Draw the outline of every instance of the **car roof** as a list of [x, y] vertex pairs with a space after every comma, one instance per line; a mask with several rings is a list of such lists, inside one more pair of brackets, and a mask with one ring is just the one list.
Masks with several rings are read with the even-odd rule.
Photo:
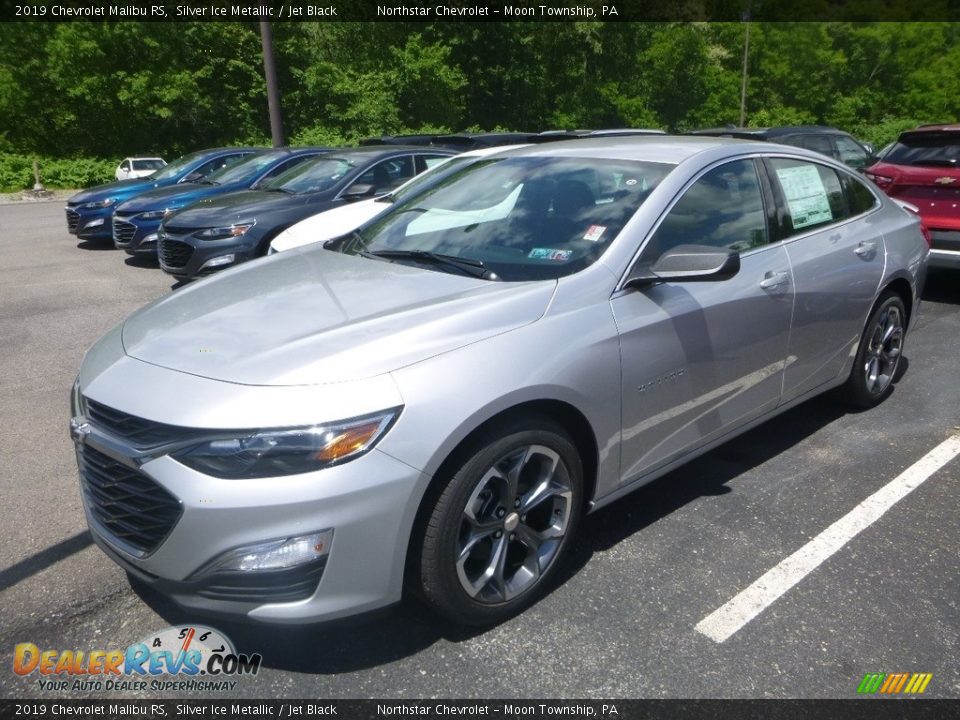
[[382, 146], [368, 145], [367, 146], [332, 148], [328, 154], [334, 157], [349, 155], [355, 157], [363, 157], [368, 156], [370, 160], [413, 153], [425, 153], [448, 155], [455, 155], [456, 151], [448, 148], [433, 146], [401, 145], [386, 145]]
[[163, 158], [159, 156], [141, 156], [129, 156], [123, 159], [128, 160], [163, 160]]
[[687, 134], [698, 135], [739, 137], [750, 139], [780, 137], [795, 134], [848, 134], [843, 131], [833, 127], [817, 125], [799, 125], [797, 126], [746, 127], [738, 127], [706, 128], [691, 131]]
[[754, 146], [767, 152], [771, 149], [768, 143], [751, 142], [739, 139], [682, 135], [658, 135], [595, 136], [528, 146], [511, 151], [507, 155], [576, 157], [606, 159], [620, 159], [678, 164], [699, 153], [727, 146], [745, 147]]
[[953, 132], [960, 131], [960, 123], [945, 123], [941, 124], [923, 124], [914, 129], [906, 132], [937, 131], [949, 131]]

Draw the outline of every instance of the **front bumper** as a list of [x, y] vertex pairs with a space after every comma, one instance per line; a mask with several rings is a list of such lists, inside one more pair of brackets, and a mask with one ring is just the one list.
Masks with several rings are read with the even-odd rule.
[[[410, 522], [404, 510], [425, 478], [416, 470], [375, 449], [351, 462], [309, 474], [252, 480], [226, 480], [203, 475], [165, 455], [143, 462], [142, 454], [80, 416], [74, 420], [74, 427], [84, 426], [84, 432], [74, 435], [82, 474], [85, 454], [108, 455], [126, 466], [136, 466], [141, 477], [178, 502], [179, 515], [156, 546], [134, 547], [103, 525], [104, 509], [84, 478], [83, 503], [89, 527], [97, 544], [123, 568], [187, 608], [272, 622], [318, 622], [369, 611], [400, 601], [402, 589], [402, 573]], [[328, 554], [321, 561], [281, 573], [250, 572], [248, 584], [211, 576], [196, 577], [199, 571], [229, 550], [270, 540], [306, 534], [332, 527], [334, 537]], [[139, 522], [132, 514], [121, 522], [120, 528]]]
[[79, 206], [66, 205], [65, 209], [68, 232], [83, 240], [93, 240], [110, 239], [112, 235], [111, 219], [113, 211], [113, 207], [92, 209], [86, 209]]
[[144, 219], [135, 214], [123, 215], [115, 212], [112, 222], [112, 236], [115, 247], [122, 249], [130, 255], [142, 255], [157, 256], [157, 234], [160, 223], [159, 219], [154, 220]]
[[[360, 381], [308, 386], [248, 386], [197, 377], [145, 363], [124, 354], [119, 325], [92, 347], [85, 358], [74, 391], [72, 433], [81, 467], [88, 448], [98, 452], [105, 483], [126, 482], [112, 497], [112, 507], [91, 496], [87, 478], [81, 479], [83, 507], [95, 541], [126, 570], [187, 608], [270, 622], [319, 622], [371, 611], [400, 601], [406, 550], [419, 499], [427, 485], [428, 476], [375, 448], [352, 461], [311, 473], [253, 480], [224, 480], [196, 472], [155, 448], [169, 437], [168, 429], [282, 427], [328, 422], [403, 404], [394, 381], [385, 375]], [[306, 535], [330, 529], [334, 532], [322, 567], [302, 568], [316, 573], [308, 592], [293, 587], [298, 600], [277, 600], [277, 593], [243, 592], [243, 588], [222, 592], [222, 581], [197, 580], [197, 573], [228, 550], [282, 538]], [[124, 525], [134, 519], [112, 511], [132, 498], [151, 501], [133, 508], [147, 523]], [[300, 576], [273, 579], [291, 586], [312, 579]]]
[[[253, 259], [258, 256], [258, 239], [247, 234], [241, 237], [216, 240], [201, 240], [190, 233], [176, 234], [165, 230], [161, 235], [158, 246], [158, 256], [160, 267], [166, 272], [180, 279], [188, 279], [207, 275]], [[211, 266], [206, 263], [229, 256], [233, 256], [225, 264]]]

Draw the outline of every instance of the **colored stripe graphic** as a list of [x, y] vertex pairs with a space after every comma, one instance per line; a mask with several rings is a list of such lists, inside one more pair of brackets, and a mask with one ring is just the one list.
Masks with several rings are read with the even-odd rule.
[[897, 694], [901, 693], [908, 694], [922, 694], [926, 689], [932, 679], [932, 673], [866, 673], [855, 691], [859, 694]]

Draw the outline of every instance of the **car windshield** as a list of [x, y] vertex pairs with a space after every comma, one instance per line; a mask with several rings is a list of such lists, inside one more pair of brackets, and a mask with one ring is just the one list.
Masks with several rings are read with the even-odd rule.
[[254, 178], [265, 168], [283, 158], [288, 157], [290, 153], [280, 152], [264, 152], [253, 156], [233, 165], [228, 166], [209, 175], [203, 182], [214, 184], [226, 184]]
[[960, 132], [917, 132], [903, 134], [898, 141], [883, 157], [883, 162], [902, 165], [947, 167], [960, 168]]
[[259, 189], [269, 191], [277, 191], [293, 194], [311, 193], [328, 190], [334, 187], [349, 173], [353, 170], [356, 165], [349, 157], [333, 158], [325, 157], [302, 163], [275, 178], [261, 184]]
[[132, 160], [132, 169], [137, 171], [148, 170], [155, 170], [164, 167], [164, 161], [158, 158], [156, 159], [138, 159]]
[[150, 177], [155, 180], [170, 179], [182, 174], [180, 173], [203, 156], [203, 152], [194, 152], [177, 159], [162, 168]]
[[436, 185], [396, 205], [345, 243], [342, 251], [391, 261], [419, 263], [436, 270], [454, 271], [449, 259], [480, 266], [500, 280], [515, 281], [557, 278], [583, 269], [599, 258], [656, 185], [674, 167], [670, 164], [608, 159], [540, 157], [509, 157], [478, 160], [441, 179]]

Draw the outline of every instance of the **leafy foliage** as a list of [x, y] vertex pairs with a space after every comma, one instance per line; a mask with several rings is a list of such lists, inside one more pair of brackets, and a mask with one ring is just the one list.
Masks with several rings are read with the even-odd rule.
[[[957, 121], [960, 108], [960, 25], [953, 23], [557, 23], [276, 23], [273, 28], [287, 137], [297, 143], [340, 144], [371, 136], [433, 130], [445, 132], [501, 128], [531, 131], [576, 127], [656, 127], [681, 130], [739, 122], [742, 66], [749, 28], [747, 125], [822, 123], [838, 126], [880, 146], [917, 122]], [[132, 154], [160, 154], [171, 159], [191, 149], [241, 142], [263, 144], [270, 134], [257, 23], [76, 23], [7, 23], [0, 38], [0, 151], [24, 156], [120, 158]], [[4, 158], [0, 178], [4, 187], [33, 183], [12, 155]], [[110, 162], [93, 161], [88, 171], [70, 160], [58, 178], [95, 176]], [[45, 170], [45, 182], [61, 171], [55, 163]]]
[[49, 189], [69, 189], [87, 187], [112, 181], [117, 163], [112, 161], [89, 159], [63, 159], [41, 158], [9, 153], [0, 153], [0, 192], [14, 192], [32, 188], [34, 184], [33, 161], [37, 160], [42, 184]]

